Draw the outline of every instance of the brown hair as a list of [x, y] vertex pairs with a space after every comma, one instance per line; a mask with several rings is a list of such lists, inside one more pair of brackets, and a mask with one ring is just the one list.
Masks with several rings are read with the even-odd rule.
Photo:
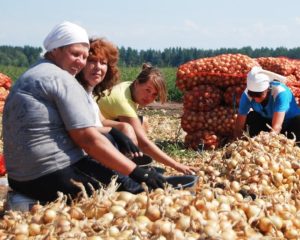
[[[119, 58], [119, 52], [116, 46], [110, 42], [103, 38], [97, 38], [95, 39], [90, 39], [90, 44], [89, 55], [87, 61], [92, 60], [107, 59], [107, 63], [108, 67], [107, 72], [102, 82], [96, 85], [93, 90], [93, 94], [97, 97], [97, 101], [105, 95], [103, 91], [107, 90], [111, 91], [112, 87], [119, 81], [119, 70], [117, 66]], [[86, 82], [84, 81], [82, 71], [76, 77], [81, 84], [85, 86]]]
[[143, 84], [149, 81], [152, 81], [157, 91], [158, 91], [159, 99], [161, 103], [165, 103], [167, 100], [167, 90], [166, 85], [163, 74], [162, 73], [158, 68], [154, 67], [149, 63], [144, 63], [142, 66], [142, 70], [139, 74], [135, 80], [137, 83], [142, 84]]

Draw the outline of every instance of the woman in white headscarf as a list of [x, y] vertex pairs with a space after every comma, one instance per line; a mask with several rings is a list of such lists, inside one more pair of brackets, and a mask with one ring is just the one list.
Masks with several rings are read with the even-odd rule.
[[243, 130], [248, 130], [250, 135], [251, 136], [255, 136], [261, 131], [272, 131], [276, 133], [287, 133], [287, 137], [293, 138], [293, 133], [299, 142], [300, 138], [300, 109], [297, 104], [294, 96], [290, 89], [285, 85], [286, 77], [263, 69], [260, 67], [255, 67], [247, 74], [247, 87], [243, 93], [240, 101], [237, 120], [236, 119], [235, 137], [240, 137]]
[[87, 192], [91, 193], [90, 183], [95, 189], [100, 187], [99, 182], [105, 185], [110, 183], [112, 177], [117, 173], [119, 177], [117, 181], [121, 185], [119, 190], [130, 190], [134, 192], [143, 191], [139, 183], [144, 182], [151, 188], [163, 187], [164, 178], [153, 171], [140, 168], [116, 149], [105, 136], [96, 129], [93, 110], [87, 93], [74, 77], [85, 66], [89, 51], [89, 40], [86, 31], [78, 25], [68, 22], [64, 22], [54, 27], [44, 41], [44, 46], [47, 51], [44, 58], [24, 73], [15, 83], [6, 100], [3, 116], [3, 130], [4, 152], [9, 184], [12, 189], [40, 201], [51, 201], [56, 199], [58, 191], [75, 198], [80, 189], [72, 183], [71, 179], [82, 183], [86, 188]]

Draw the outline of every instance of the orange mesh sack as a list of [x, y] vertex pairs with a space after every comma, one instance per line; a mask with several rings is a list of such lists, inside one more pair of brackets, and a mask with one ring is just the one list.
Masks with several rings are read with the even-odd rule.
[[243, 85], [230, 86], [225, 90], [224, 95], [224, 101], [227, 105], [236, 107], [237, 109], [238, 107], [242, 93], [243, 93], [246, 87], [246, 85], [242, 84]]
[[220, 138], [212, 131], [198, 131], [192, 134], [188, 134], [185, 136], [185, 140], [184, 142], [187, 147], [196, 150], [200, 151], [204, 149], [207, 150], [214, 149], [218, 147], [219, 147], [220, 142]]
[[195, 131], [202, 130], [213, 131], [217, 134], [224, 136], [231, 136], [233, 131], [234, 126], [236, 117], [234, 110], [232, 107], [219, 106], [208, 112], [198, 112], [185, 110], [182, 116], [181, 121], [181, 125], [184, 131], [188, 133], [194, 133]]
[[281, 57], [277, 58], [273, 57], [262, 57], [256, 59], [263, 69], [271, 71], [277, 73], [281, 75], [287, 76], [288, 75], [293, 74], [296, 69], [296, 67], [293, 60], [287, 58]]
[[3, 111], [4, 103], [7, 96], [9, 92], [9, 90], [12, 84], [12, 82], [11, 78], [4, 74], [0, 73], [0, 112], [2, 113]]
[[239, 54], [223, 54], [215, 57], [206, 58], [202, 58], [195, 60], [190, 61], [178, 67], [177, 74], [176, 85], [181, 91], [190, 90], [194, 87], [203, 84], [214, 85], [224, 87], [235, 85], [242, 83], [246, 83], [246, 76], [253, 66], [259, 66], [257, 61], [245, 55]]
[[4, 87], [5, 89], [9, 90], [12, 84], [12, 82], [11, 78], [6, 75], [2, 73], [0, 73], [0, 87]]
[[195, 87], [190, 91], [186, 92], [184, 96], [184, 102], [183, 100], [184, 109], [196, 111], [209, 111], [219, 105], [222, 100], [222, 92], [218, 87], [207, 85], [200, 85]]

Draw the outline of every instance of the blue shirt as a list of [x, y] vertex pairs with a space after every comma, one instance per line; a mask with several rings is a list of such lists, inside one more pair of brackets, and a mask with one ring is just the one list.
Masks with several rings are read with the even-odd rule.
[[255, 102], [253, 98], [250, 97], [247, 93], [248, 93], [247, 88], [243, 93], [240, 101], [238, 114], [243, 115], [247, 115], [251, 108], [260, 114], [265, 118], [272, 119], [274, 112], [285, 112], [285, 117], [284, 122], [288, 121], [287, 120], [300, 115], [300, 109], [296, 102], [295, 98], [293, 94], [289, 88], [284, 84], [280, 82], [274, 81], [270, 83], [271, 95], [270, 93], [268, 102], [266, 106], [262, 106], [262, 104]]

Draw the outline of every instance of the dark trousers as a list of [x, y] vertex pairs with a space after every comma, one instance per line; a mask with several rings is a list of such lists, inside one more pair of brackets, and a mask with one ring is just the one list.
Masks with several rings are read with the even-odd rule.
[[43, 202], [54, 201], [57, 197], [57, 191], [61, 192], [73, 198], [77, 196], [80, 191], [81, 190], [70, 181], [72, 179], [83, 184], [88, 195], [91, 195], [92, 191], [89, 185], [90, 184], [96, 189], [100, 188], [100, 183], [105, 186], [109, 184], [113, 176], [118, 176], [117, 183], [120, 184], [119, 191], [128, 191], [134, 193], [138, 193], [143, 191], [142, 187], [136, 182], [129, 177], [125, 176], [105, 167], [89, 157], [85, 157], [73, 165], [30, 181], [16, 181], [8, 178], [8, 181], [11, 188], [16, 191]]
[[[127, 191], [133, 193], [139, 193], [143, 191], [143, 189], [140, 184], [136, 182], [129, 177], [107, 168], [95, 160], [87, 156], [83, 158], [73, 165], [30, 181], [16, 181], [8, 177], [9, 186], [16, 191], [43, 202], [54, 201], [57, 197], [57, 193], [58, 191], [68, 195], [72, 198], [76, 197], [81, 190], [70, 181], [72, 179], [83, 184], [89, 196], [93, 192], [89, 185], [90, 183], [94, 189], [98, 189], [101, 183], [104, 186], [109, 184], [113, 176], [117, 176], [117, 183], [120, 184], [119, 191]], [[109, 133], [106, 137], [117, 147], [117, 144]]]
[[[252, 111], [247, 115], [246, 124], [246, 129], [244, 130], [248, 130], [251, 137], [258, 135], [260, 131], [264, 131], [269, 132], [271, 129], [266, 125], [272, 126], [272, 120], [270, 119], [265, 118], [258, 113], [254, 111]], [[297, 142], [300, 141], [300, 115], [291, 119], [282, 126], [282, 128], [281, 133], [286, 135], [287, 137], [291, 139], [295, 136]]]

